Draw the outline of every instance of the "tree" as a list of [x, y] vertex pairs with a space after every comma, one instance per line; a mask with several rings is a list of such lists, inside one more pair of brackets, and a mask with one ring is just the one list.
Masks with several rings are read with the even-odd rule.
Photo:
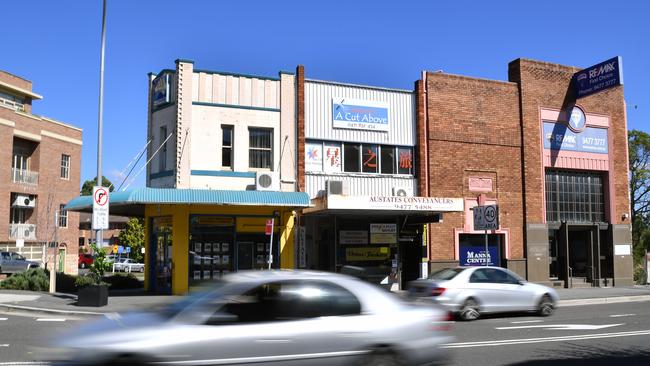
[[631, 197], [630, 208], [632, 227], [632, 235], [634, 251], [634, 261], [637, 267], [641, 264], [641, 260], [645, 250], [649, 249], [650, 241], [646, 238], [650, 237], [648, 233], [650, 225], [650, 134], [637, 130], [631, 130], [628, 135], [629, 160], [630, 178], [630, 193]]
[[119, 234], [119, 240], [122, 245], [131, 248], [130, 257], [138, 262], [142, 261], [143, 257], [141, 250], [144, 244], [145, 234], [142, 219], [136, 218], [130, 218], [125, 227]]
[[[92, 195], [94, 185], [95, 186], [97, 182], [96, 176], [93, 180], [86, 180], [83, 184], [81, 189], [80, 194], [86, 196]], [[113, 192], [114, 188], [113, 184], [104, 176], [102, 176], [102, 186], [107, 187], [109, 187], [109, 192]]]

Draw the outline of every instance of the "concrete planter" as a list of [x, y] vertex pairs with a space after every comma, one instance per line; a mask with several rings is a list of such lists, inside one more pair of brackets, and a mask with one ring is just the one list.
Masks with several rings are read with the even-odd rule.
[[108, 302], [108, 286], [104, 285], [91, 285], [79, 289], [78, 293], [77, 306], [90, 306], [97, 307], [106, 306]]

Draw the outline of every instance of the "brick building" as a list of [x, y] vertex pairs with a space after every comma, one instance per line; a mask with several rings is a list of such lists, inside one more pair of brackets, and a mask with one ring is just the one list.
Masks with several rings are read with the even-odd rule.
[[[53, 242], [58, 239], [60, 256], [57, 267], [64, 268], [66, 273], [76, 273], [78, 256], [78, 213], [61, 211], [62, 207], [79, 193], [82, 129], [32, 113], [32, 101], [43, 97], [33, 92], [31, 82], [0, 70], [0, 249], [21, 252], [26, 258], [45, 263], [51, 262], [52, 252], [46, 253], [45, 242]], [[55, 216], [57, 212], [61, 213], [55, 227]]]
[[[482, 203], [499, 205], [500, 228], [489, 234], [489, 251], [494, 264], [509, 268], [532, 281], [564, 286], [619, 286], [632, 284], [632, 263], [629, 212], [627, 133], [623, 87], [619, 86], [576, 100], [571, 79], [578, 68], [518, 58], [509, 64], [509, 81], [505, 82], [438, 73], [424, 72], [422, 81], [415, 83], [418, 94], [418, 124], [426, 126], [424, 143], [419, 145], [420, 155], [428, 159], [420, 183], [430, 196], [464, 197], [464, 212], [446, 214], [442, 223], [429, 226], [429, 260], [431, 271], [444, 266], [463, 264], [484, 245], [484, 232], [473, 230], [473, 207]], [[583, 124], [577, 131], [571, 127], [574, 118]]]

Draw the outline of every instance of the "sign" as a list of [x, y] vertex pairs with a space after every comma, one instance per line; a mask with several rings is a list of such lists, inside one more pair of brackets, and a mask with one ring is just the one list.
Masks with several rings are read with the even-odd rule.
[[328, 173], [337, 172], [341, 172], [341, 149], [340, 145], [336, 144], [325, 144], [324, 167], [324, 171]]
[[161, 106], [170, 102], [170, 73], [165, 73], [158, 76], [153, 80], [152, 85], [152, 103], [154, 108]]
[[370, 224], [370, 244], [393, 244], [397, 243], [397, 224]]
[[583, 131], [586, 126], [586, 117], [584, 112], [581, 108], [577, 106], [573, 106], [569, 114], [569, 118], [568, 125], [570, 129], [574, 132], [579, 133]]
[[608, 133], [607, 129], [601, 128], [586, 127], [581, 132], [577, 133], [573, 131], [564, 124], [558, 123], [543, 122], [544, 136], [544, 149], [584, 152], [606, 154], [608, 153]]
[[576, 98], [581, 98], [616, 86], [623, 85], [623, 75], [622, 58], [618, 56], [578, 72], [573, 75], [573, 80]]
[[120, 254], [124, 253], [124, 247], [120, 245], [119, 247], [118, 245], [118, 251], [117, 249], [118, 254]]
[[614, 254], [617, 255], [631, 255], [631, 245], [627, 244], [618, 244], [614, 246]]
[[462, 212], [464, 207], [464, 200], [460, 198], [425, 197], [411, 196], [338, 196], [332, 195], [327, 197], [327, 209], [373, 210], [412, 211], [455, 212]]
[[127, 247], [126, 246], [125, 251], [127, 254], [131, 252], [131, 247]]
[[364, 230], [341, 230], [339, 233], [339, 240], [340, 244], [368, 244], [368, 232]]
[[117, 245], [113, 245], [112, 248], [112, 252], [113, 254], [117, 254], [119, 249]]
[[[486, 254], [484, 246], [469, 246], [461, 245], [459, 249], [459, 265], [464, 266], [486, 266]], [[498, 258], [497, 247], [493, 246], [488, 248], [488, 253], [487, 258], [488, 262], [487, 265], [494, 266], [499, 264], [495, 261]]]
[[234, 218], [230, 217], [208, 216], [194, 216], [191, 220], [193, 225], [206, 226], [212, 226], [225, 227], [234, 226]]
[[265, 232], [266, 235], [268, 236], [272, 235], [274, 223], [274, 219], [273, 218], [271, 219], [266, 219]]
[[323, 170], [323, 152], [321, 143], [305, 143], [305, 170], [319, 172]]
[[22, 239], [16, 239], [16, 246], [17, 248], [21, 248], [24, 247], [24, 239], [20, 238]]
[[473, 208], [474, 230], [496, 230], [499, 228], [498, 211], [498, 205], [487, 205], [485, 206], [477, 206]]
[[477, 177], [469, 177], [468, 182], [469, 190], [477, 192], [489, 192], [493, 191], [493, 182], [491, 178]]
[[306, 228], [302, 225], [299, 229], [298, 255], [298, 258], [299, 268], [306, 268], [307, 266], [306, 243]]
[[385, 260], [390, 257], [390, 252], [388, 247], [365, 247], [361, 248], [346, 248], [346, 261], [368, 261]]
[[104, 230], [109, 228], [109, 193], [107, 188], [99, 186], [93, 186], [93, 203], [92, 226], [92, 230]]
[[338, 128], [379, 131], [389, 131], [388, 103], [373, 101], [344, 98], [332, 98], [332, 109], [333, 127]]

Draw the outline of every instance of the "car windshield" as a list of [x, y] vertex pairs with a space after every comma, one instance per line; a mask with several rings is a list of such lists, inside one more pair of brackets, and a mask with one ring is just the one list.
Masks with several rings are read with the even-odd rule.
[[449, 280], [453, 279], [456, 275], [465, 270], [465, 268], [447, 268], [440, 270], [429, 275], [428, 279], [443, 280]]
[[226, 286], [224, 281], [218, 280], [211, 282], [209, 289], [199, 290], [183, 297], [180, 301], [174, 302], [163, 307], [160, 311], [161, 315], [168, 318], [171, 318], [177, 315], [189, 307], [216, 298], [225, 296], [230, 294], [233, 286]]

